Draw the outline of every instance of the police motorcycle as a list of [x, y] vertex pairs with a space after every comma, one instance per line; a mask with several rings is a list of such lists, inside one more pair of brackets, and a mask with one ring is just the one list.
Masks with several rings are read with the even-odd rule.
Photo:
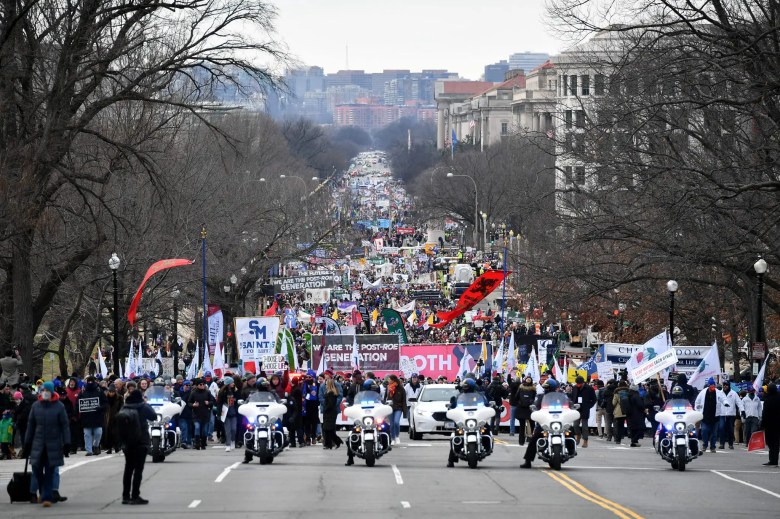
[[373, 391], [362, 391], [356, 394], [353, 404], [345, 409], [344, 414], [348, 419], [353, 421], [353, 427], [347, 440], [350, 457], [353, 455], [365, 460], [367, 467], [373, 467], [378, 459], [391, 450], [390, 435], [390, 425], [387, 421], [387, 417], [392, 414], [392, 407], [382, 403], [379, 393]]
[[656, 412], [655, 419], [660, 424], [654, 436], [654, 447], [656, 451], [662, 458], [670, 463], [672, 468], [681, 472], [685, 470], [687, 464], [702, 454], [699, 441], [695, 435], [695, 424], [703, 419], [703, 413], [694, 409], [688, 400], [683, 397], [683, 389], [677, 386], [672, 391], [672, 398], [664, 404], [663, 409], [659, 406], [655, 406]]
[[557, 392], [551, 392], [543, 395], [539, 408], [531, 405], [531, 418], [542, 430], [542, 437], [537, 439], [536, 445], [538, 458], [548, 463], [550, 468], [554, 470], [560, 470], [563, 463], [576, 456], [576, 442], [572, 434], [574, 424], [580, 417], [579, 404], [572, 405], [569, 399], [565, 394]]
[[156, 419], [149, 424], [149, 434], [151, 442], [148, 454], [152, 456], [152, 463], [163, 462], [167, 456], [174, 452], [181, 444], [181, 431], [175, 424], [183, 408], [180, 397], [174, 398], [171, 390], [159, 385], [154, 385], [146, 390], [145, 395], [146, 401], [156, 413]]
[[464, 392], [459, 395], [455, 403], [446, 413], [447, 418], [455, 423], [455, 430], [451, 436], [451, 450], [457, 458], [467, 461], [469, 467], [473, 469], [477, 467], [478, 463], [493, 452], [494, 442], [490, 425], [490, 419], [496, 415], [497, 409], [486, 402], [484, 395], [478, 392]]
[[261, 391], [250, 394], [248, 400], [239, 400], [238, 413], [246, 418], [246, 429], [244, 435], [244, 443], [247, 459], [251, 459], [252, 455], [258, 456], [261, 465], [270, 464], [278, 454], [282, 452], [288, 444], [287, 431], [283, 428], [282, 419], [287, 411], [287, 406], [279, 400], [275, 392]]

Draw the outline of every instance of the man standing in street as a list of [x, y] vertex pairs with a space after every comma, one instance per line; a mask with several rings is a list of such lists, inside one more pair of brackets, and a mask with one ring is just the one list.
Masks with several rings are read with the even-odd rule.
[[89, 376], [86, 380], [85, 389], [80, 392], [77, 400], [78, 414], [83, 432], [86, 456], [99, 455], [105, 417], [105, 411], [107, 407], [107, 400], [103, 392], [98, 386], [95, 376]]
[[125, 462], [123, 481], [122, 504], [139, 505], [148, 504], [148, 500], [141, 498], [140, 489], [147, 452], [150, 444], [150, 439], [148, 429], [148, 420], [156, 420], [156, 413], [149, 405], [144, 402], [143, 395], [140, 390], [134, 389], [129, 392], [124, 405], [124, 409], [131, 409], [138, 413], [140, 428], [138, 440], [135, 444], [131, 444], [125, 440], [124, 450]]
[[748, 389], [748, 394], [742, 400], [742, 410], [741, 415], [743, 423], [744, 439], [744, 444], [749, 445], [751, 435], [758, 430], [762, 415], [762, 411], [763, 405], [760, 399], [756, 397], [754, 388], [751, 385]]
[[769, 454], [769, 461], [763, 465], [775, 467], [778, 467], [778, 456], [780, 452], [780, 395], [778, 393], [776, 384], [770, 383], [767, 387], [766, 396], [763, 405], [763, 409], [761, 423], [761, 427], [765, 432], [765, 439]]
[[588, 448], [588, 423], [591, 409], [595, 405], [597, 400], [595, 391], [590, 385], [586, 384], [583, 376], [578, 376], [575, 381], [575, 385], [572, 389], [570, 396], [572, 404], [579, 404], [580, 419], [576, 422], [574, 427], [577, 445], [580, 445], [580, 439], [582, 439], [582, 448]]
[[729, 449], [733, 449], [734, 439], [734, 425], [736, 417], [741, 410], [742, 401], [739, 398], [736, 392], [731, 390], [730, 382], [723, 383], [722, 396], [718, 402], [719, 432], [720, 450], [724, 449], [727, 442], [729, 445]]

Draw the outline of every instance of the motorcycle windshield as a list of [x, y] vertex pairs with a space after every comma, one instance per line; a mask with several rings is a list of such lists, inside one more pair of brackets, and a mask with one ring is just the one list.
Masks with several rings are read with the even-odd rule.
[[544, 395], [541, 404], [541, 409], [551, 412], [560, 412], [571, 408], [571, 403], [569, 399], [564, 393], [553, 392]]
[[273, 403], [277, 403], [278, 399], [277, 394], [273, 392], [260, 391], [250, 394], [248, 402]]
[[668, 401], [664, 404], [663, 409], [665, 411], [670, 411], [674, 413], [683, 413], [692, 410], [692, 406], [691, 406], [689, 401], [685, 399], [673, 399]]
[[484, 396], [480, 393], [463, 393], [458, 396], [456, 403], [457, 407], [472, 407], [485, 406], [486, 402]]
[[145, 396], [148, 403], [163, 403], [171, 401], [172, 394], [171, 390], [166, 390], [166, 387], [157, 386], [153, 386], [146, 389]]
[[354, 401], [355, 405], [366, 407], [370, 407], [375, 406], [381, 404], [381, 401], [379, 397], [379, 394], [373, 391], [363, 391], [356, 394]]

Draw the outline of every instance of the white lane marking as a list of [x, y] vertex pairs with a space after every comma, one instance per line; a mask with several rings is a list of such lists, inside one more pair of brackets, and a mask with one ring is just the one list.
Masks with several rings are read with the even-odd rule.
[[189, 504], [188, 508], [196, 508], [201, 502], [201, 500], [194, 500]]
[[770, 491], [762, 487], [728, 476], [716, 470], [711, 470], [711, 472], [720, 476], [724, 478], [744, 485], [755, 489], [761, 491], [774, 497], [780, 499], [780, 494]]
[[403, 480], [401, 474], [399, 470], [395, 464], [392, 465], [392, 469], [393, 471], [395, 476], [396, 482], [399, 486], [403, 484]]
[[242, 462], [237, 462], [223, 470], [221, 474], [215, 479], [215, 483], [221, 483], [230, 472], [232, 470], [238, 467], [241, 463]]
[[72, 469], [77, 468], [86, 464], [103, 460], [109, 459], [114, 457], [114, 455], [104, 455], [106, 456], [94, 457], [90, 458], [92, 459], [88, 459], [69, 465], [65, 466], [60, 469], [60, 474], [64, 473]]
[[401, 501], [401, 504], [403, 508], [407, 509], [411, 507], [410, 503], [407, 501]]
[[411, 447], [432, 447], [433, 445], [434, 444], [426, 443], [407, 443], [406, 446]]
[[499, 504], [502, 502], [500, 501], [463, 501], [460, 503], [465, 504]]

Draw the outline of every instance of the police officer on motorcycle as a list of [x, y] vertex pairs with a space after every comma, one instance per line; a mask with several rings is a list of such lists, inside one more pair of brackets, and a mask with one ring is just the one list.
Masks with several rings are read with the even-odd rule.
[[[467, 394], [472, 393], [481, 394], [484, 400], [485, 405], [490, 405], [485, 395], [478, 390], [476, 382], [473, 378], [469, 377], [460, 382], [459, 388], [460, 394]], [[458, 457], [453, 450], [452, 443], [450, 443], [450, 448], [447, 466], [449, 468], [454, 467], [454, 463], [458, 461]], [[449, 408], [455, 408], [457, 405], [457, 397], [452, 395]]]
[[[373, 379], [369, 378], [362, 383], [361, 387], [356, 394], [362, 391], [371, 391], [380, 394], [380, 388]], [[346, 443], [347, 447], [347, 453], [348, 459], [344, 466], [349, 466], [354, 465], [354, 454], [350, 446], [350, 442], [348, 441], [344, 443]]]
[[[533, 432], [530, 443], [527, 448], [524, 456], [525, 462], [519, 467], [527, 469], [531, 468], [531, 464], [537, 454], [537, 440], [542, 438], [542, 427], [537, 423]], [[544, 393], [537, 396], [535, 403], [536, 409], [540, 408], [542, 400], [545, 394], [556, 392], [559, 386], [558, 382], [552, 378], [548, 378], [543, 385]]]

